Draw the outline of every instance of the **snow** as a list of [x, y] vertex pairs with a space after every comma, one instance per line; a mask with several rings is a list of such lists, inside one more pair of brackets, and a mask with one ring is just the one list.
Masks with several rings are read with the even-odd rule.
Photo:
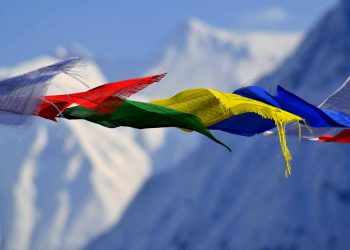
[[34, 181], [36, 174], [37, 158], [48, 142], [47, 131], [43, 128], [39, 128], [37, 136], [27, 157], [23, 163], [22, 169], [20, 170], [18, 182], [15, 184], [13, 193], [14, 197], [15, 209], [14, 214], [18, 216], [14, 222], [12, 231], [8, 247], [10, 249], [28, 249], [29, 247], [34, 227], [37, 220], [40, 215], [35, 206], [35, 202], [37, 198], [37, 191], [35, 187]]
[[[144, 74], [146, 75], [157, 74], [167, 72], [167, 76], [160, 82], [151, 86], [131, 99], [138, 98], [142, 95], [148, 97], [148, 99], [167, 98], [185, 89], [200, 87], [206, 87], [230, 92], [243, 85], [253, 84], [263, 75], [273, 70], [288, 54], [292, 53], [302, 38], [301, 34], [290, 32], [235, 32], [215, 27], [192, 17], [175, 33], [171, 40], [164, 48], [158, 63]], [[154, 171], [159, 172], [166, 168], [165, 162], [171, 162], [174, 166], [186, 157], [188, 153], [198, 146], [201, 136], [194, 133], [184, 133], [175, 129], [168, 129], [159, 132], [158, 138], [170, 143], [164, 143], [162, 147], [152, 147], [151, 154], [154, 161]]]
[[148, 95], [154, 98], [162, 98], [167, 97], [187, 88], [204, 87], [219, 89], [223, 91], [231, 91], [240, 86], [251, 83], [259, 79], [263, 75], [273, 70], [287, 55], [291, 53], [302, 38], [301, 34], [290, 32], [234, 32], [214, 27], [196, 19], [191, 19], [182, 27], [181, 27], [171, 43], [165, 47], [163, 54], [158, 64], [145, 73], [150, 74], [165, 72], [169, 73], [165, 79], [156, 86], [151, 87], [142, 92], [143, 95]]
[[[350, 249], [348, 237], [350, 230], [350, 176], [348, 154], [349, 146], [305, 141], [300, 142], [297, 138], [287, 138], [293, 157], [293, 174], [288, 179], [284, 178], [283, 158], [276, 137], [259, 137], [247, 138], [222, 134], [222, 138], [233, 150], [232, 154], [228, 153], [215, 145], [203, 141], [190, 156], [173, 167], [149, 179], [127, 210], [120, 222], [102, 236], [92, 242], [86, 249], [102, 250], [115, 249], [209, 249], [307, 249], [311, 250], [336, 249]], [[348, 33], [350, 22], [349, 16], [350, 10], [348, 1], [342, 1], [338, 7], [331, 11], [312, 29], [296, 52], [270, 75], [261, 79], [258, 83], [265, 86], [280, 84], [306, 98], [316, 105], [345, 81], [350, 72], [349, 60], [350, 42]]]
[[[151, 169], [151, 160], [134, 138], [134, 132], [128, 129], [112, 130], [82, 121], [69, 122], [60, 120], [57, 124], [34, 117], [30, 126], [15, 128], [1, 127], [0, 132], [2, 139], [1, 146], [3, 150], [0, 155], [3, 160], [0, 185], [1, 193], [1, 209], [0, 215], [2, 227], [2, 249], [79, 249], [90, 239], [96, 236], [116, 222], [127, 205], [149, 174]], [[18, 74], [29, 70], [56, 62], [57, 58], [44, 56], [27, 62], [21, 63], [18, 67], [1, 70], [2, 76]], [[56, 78], [50, 91], [52, 93], [77, 91], [86, 90], [85, 85], [65, 75]], [[83, 61], [84, 67], [88, 75], [84, 75], [84, 81], [91, 86], [98, 85], [106, 82], [97, 65], [91, 61]], [[19, 140], [15, 137], [19, 132]]]
[[[1, 166], [0, 171], [0, 199], [1, 249], [35, 250], [46, 249], [80, 249], [90, 241], [117, 223], [152, 171], [165, 170], [185, 157], [191, 149], [197, 148], [200, 137], [194, 133], [185, 133], [176, 129], [152, 129], [139, 131], [125, 128], [109, 129], [82, 121], [59, 121], [57, 124], [34, 117], [28, 126], [14, 128], [0, 127]], [[273, 69], [296, 45], [300, 39], [300, 34], [258, 33], [240, 33], [222, 30], [192, 19], [176, 35], [178, 42], [166, 44], [159, 61], [142, 75], [147, 75], [164, 71], [170, 71], [168, 77], [132, 99], [145, 100], [158, 97], [167, 97], [185, 88], [204, 86], [230, 91], [236, 87]], [[113, 68], [94, 61], [90, 54], [77, 46], [78, 52], [71, 48], [58, 47], [55, 55], [46, 55], [21, 63], [10, 68], [0, 68], [0, 78], [16, 75], [53, 63], [65, 56], [84, 54], [84, 60], [75, 72], [83, 82], [91, 87], [104, 83], [126, 78], [108, 79], [101, 73], [101, 67]], [[48, 93], [52, 94], [87, 90], [86, 86], [68, 76], [62, 75], [55, 79]], [[205, 139], [204, 144], [212, 144], [209, 139]]]

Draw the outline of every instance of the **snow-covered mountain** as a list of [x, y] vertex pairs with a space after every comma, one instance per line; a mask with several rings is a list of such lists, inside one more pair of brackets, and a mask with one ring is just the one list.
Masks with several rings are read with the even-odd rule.
[[[1, 149], [0, 188], [1, 192], [0, 199], [1, 249], [16, 249], [20, 250], [33, 249], [78, 249], [90, 239], [105, 230], [116, 222], [123, 210], [150, 172], [151, 160], [136, 141], [132, 130], [125, 129], [111, 130], [82, 121], [72, 122], [61, 121], [56, 124], [33, 117], [31, 126], [10, 128], [4, 127], [0, 128], [1, 139], [0, 144]], [[52, 63], [58, 60], [52, 57], [44, 56], [31, 61], [21, 64], [14, 68], [0, 70], [0, 76], [19, 74]], [[85, 86], [67, 76], [58, 76], [49, 92], [66, 92], [84, 90]], [[92, 87], [97, 84], [106, 83], [105, 79], [95, 64], [90, 61], [84, 61], [85, 68], [81, 73], [84, 81]]]
[[[116, 249], [233, 249], [241, 250], [286, 249], [298, 249], [317, 250], [328, 249], [337, 250], [350, 249], [350, 175], [348, 153], [349, 145], [326, 144], [304, 141], [300, 142], [295, 138], [287, 138], [294, 157], [293, 163], [293, 175], [287, 179], [284, 178], [284, 166], [277, 139], [260, 137], [246, 138], [222, 134], [222, 138], [233, 148], [233, 154], [227, 153], [216, 146], [205, 142], [185, 160], [177, 166], [151, 178], [144, 186], [127, 210], [120, 222], [113, 228], [90, 244], [87, 249], [101, 250]], [[350, 73], [350, 2], [344, 0], [334, 9], [329, 12], [309, 33], [295, 54], [273, 73], [258, 83], [267, 86], [281, 84], [316, 103], [325, 97], [342, 83]]]
[[[252, 84], [263, 75], [271, 71], [292, 52], [299, 43], [302, 37], [300, 33], [286, 32], [235, 32], [214, 27], [199, 20], [192, 18], [178, 28], [177, 32], [169, 38], [169, 42], [162, 50], [158, 63], [144, 74], [148, 75], [167, 71], [167, 76], [158, 84], [145, 89], [141, 94], [150, 98], [167, 98], [185, 89], [200, 87], [205, 87], [227, 91], [231, 91], [242, 85]], [[161, 147], [160, 143], [150, 152], [154, 160], [154, 167], [156, 171], [164, 169], [164, 162], [170, 162], [174, 164], [180, 161], [190, 152], [197, 147], [201, 136], [194, 134], [189, 139], [189, 135], [175, 129], [157, 130], [163, 141], [172, 141]], [[182, 144], [185, 139], [187, 144]]]
[[[159, 129], [140, 131], [122, 128], [112, 130], [82, 121], [61, 121], [57, 124], [34, 117], [29, 126], [12, 128], [0, 127], [0, 134], [2, 139], [0, 143], [2, 164], [0, 170], [0, 249], [12, 250], [69, 249], [79, 249], [89, 241], [117, 223], [122, 213], [154, 168], [165, 168], [182, 158], [198, 144], [195, 133], [187, 134], [176, 129]], [[176, 34], [177, 39], [182, 37], [182, 41], [167, 44], [159, 61], [143, 74], [158, 73], [162, 71], [169, 71], [167, 79], [150, 87], [148, 91], [133, 99], [140, 98], [144, 99], [177, 92], [184, 88], [205, 86], [228, 90], [239, 84], [250, 80], [273, 68], [287, 53], [291, 51], [300, 38], [299, 34], [274, 34], [266, 33], [236, 34], [214, 28], [192, 19], [181, 32]], [[93, 60], [96, 56], [76, 45], [69, 48], [59, 47], [53, 55], [39, 57], [11, 68], [0, 67], [0, 78], [11, 76], [52, 63], [65, 57], [78, 55], [87, 58], [77, 70], [83, 81], [91, 87], [108, 81], [101, 72], [101, 67], [112, 68], [107, 61]], [[58, 76], [49, 93], [59, 93], [85, 90], [86, 86], [66, 76]], [[244, 69], [245, 65], [252, 65], [245, 75], [237, 75], [236, 67]], [[131, 76], [131, 72], [125, 72], [117, 79], [107, 79], [113, 81]], [[208, 69], [215, 73], [209, 79]], [[170, 53], [176, 49], [176, 58]], [[182, 143], [186, 139], [186, 148]]]
[[215, 27], [205, 23], [197, 19], [192, 18], [179, 28], [176, 33], [172, 36], [169, 43], [163, 49], [158, 63], [145, 73], [150, 74], [162, 72], [168, 72], [167, 76], [156, 89], [147, 89], [141, 94], [162, 98], [167, 97], [187, 88], [202, 87], [215, 88], [224, 91], [230, 91], [234, 89], [238, 86], [245, 85], [257, 81], [262, 75], [271, 71], [289, 54], [293, 51], [302, 37], [300, 33], [286, 32], [235, 32]]
[[52, 56], [62, 59], [69, 57], [74, 57], [85, 58], [93, 61], [97, 65], [104, 76], [108, 79], [112, 81], [116, 79], [125, 79], [132, 78], [138, 75], [141, 75], [144, 71], [148, 69], [150, 64], [154, 60], [143, 59], [125, 58], [113, 57], [111, 54], [110, 57], [106, 56], [102, 56], [94, 53], [90, 51], [78, 43], [73, 43], [63, 46], [59, 46], [51, 52]]

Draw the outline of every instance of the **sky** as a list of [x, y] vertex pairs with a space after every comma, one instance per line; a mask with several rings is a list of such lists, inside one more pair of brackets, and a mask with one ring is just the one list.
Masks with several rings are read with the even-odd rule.
[[72, 44], [78, 44], [95, 54], [111, 58], [145, 58], [151, 56], [174, 31], [191, 17], [197, 18], [212, 25], [232, 30], [258, 31], [305, 31], [309, 28], [332, 6], [338, 1], [334, 0], [263, 0], [176, 0], [147, 0], [142, 1], [128, 0], [61, 0], [57, 1], [47, 0], [0, 0], [0, 29], [2, 33], [0, 37], [0, 66], [10, 66], [21, 61], [52, 52], [59, 46], [68, 46]]

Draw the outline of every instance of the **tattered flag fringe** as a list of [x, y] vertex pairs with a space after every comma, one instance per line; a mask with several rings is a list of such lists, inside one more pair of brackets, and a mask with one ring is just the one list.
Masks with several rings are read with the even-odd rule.
[[0, 111], [4, 111], [22, 115], [31, 115], [41, 101], [41, 96], [46, 94], [46, 92], [51, 80], [56, 76], [61, 73], [69, 74], [69, 70], [78, 62], [78, 59], [74, 58], [50, 65], [28, 73], [0, 81]]
[[43, 96], [43, 102], [34, 113], [35, 114], [54, 121], [56, 116], [63, 112], [65, 109], [74, 104], [88, 108], [94, 109], [102, 113], [111, 113], [126, 99], [144, 88], [156, 82], [159, 82], [166, 74], [161, 74], [153, 76], [141, 78], [125, 80], [119, 82], [115, 82], [102, 85], [84, 92], [61, 95]]

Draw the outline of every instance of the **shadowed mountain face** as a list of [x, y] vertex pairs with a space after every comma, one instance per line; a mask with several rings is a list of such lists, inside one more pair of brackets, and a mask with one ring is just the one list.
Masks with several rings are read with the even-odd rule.
[[[293, 155], [293, 175], [287, 179], [284, 178], [284, 164], [276, 137], [266, 138], [261, 137], [249, 138], [221, 134], [221, 138], [233, 148], [232, 155], [215, 145], [204, 142], [191, 156], [174, 168], [150, 179], [146, 184], [125, 213], [120, 223], [90, 244], [87, 249], [220, 249], [257, 249], [261, 250], [280, 249], [316, 249], [350, 249], [350, 242], [348, 238], [350, 231], [350, 166], [348, 158], [349, 145], [323, 144], [304, 141], [299, 142], [296, 138], [287, 138]], [[266, 86], [280, 84], [317, 104], [342, 83], [350, 73], [350, 3], [342, 1], [336, 8], [328, 13], [309, 33], [296, 53], [271, 75], [261, 80], [260, 84]]]
[[[294, 91], [315, 104], [319, 102], [337, 88], [347, 78], [350, 73], [350, 7], [350, 3], [342, 0], [338, 7], [327, 13], [309, 33], [305, 38], [304, 41], [294, 55], [285, 62], [276, 72], [269, 76], [262, 79], [260, 83], [265, 86], [274, 86], [278, 84]], [[310, 91], [311, 88], [315, 91]], [[317, 95], [315, 92], [317, 89]]]

